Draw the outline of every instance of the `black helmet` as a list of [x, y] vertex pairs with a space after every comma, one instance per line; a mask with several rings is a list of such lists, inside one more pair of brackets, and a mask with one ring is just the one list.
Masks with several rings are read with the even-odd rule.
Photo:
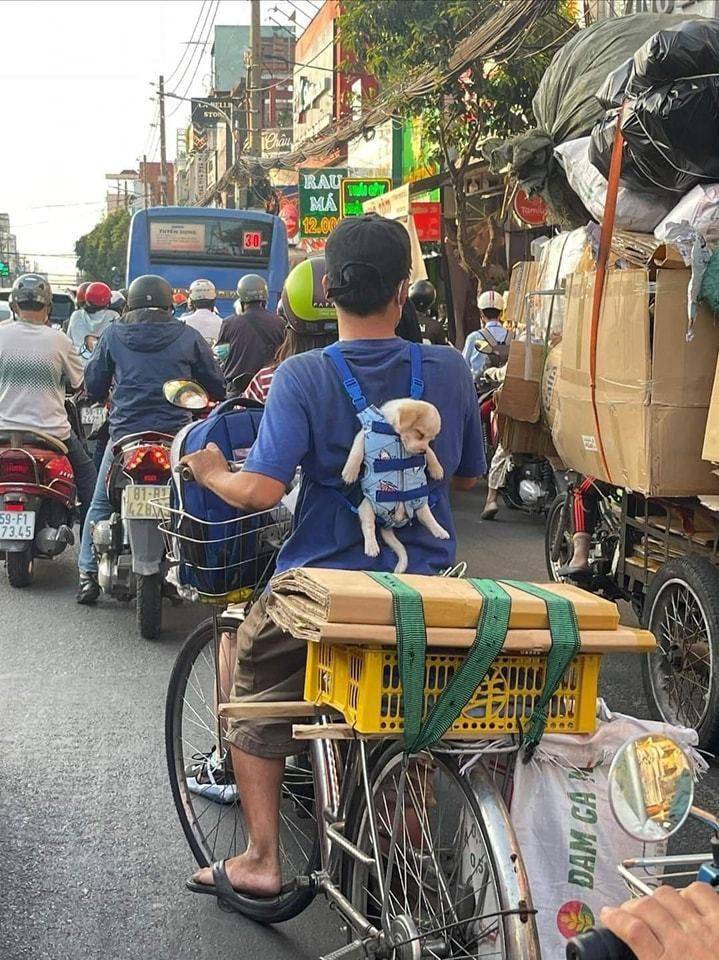
[[50, 307], [52, 303], [52, 289], [47, 279], [38, 274], [30, 273], [21, 276], [16, 279], [12, 287], [10, 298], [12, 304], [34, 310], [39, 310], [43, 307]]
[[261, 276], [254, 274], [246, 274], [238, 281], [237, 288], [237, 294], [241, 304], [256, 302], [268, 303], [269, 298], [269, 292], [267, 283]]
[[110, 309], [120, 314], [124, 312], [126, 305], [126, 297], [118, 290], [112, 292], [112, 295], [110, 305]]
[[173, 306], [172, 288], [165, 278], [155, 275], [144, 275], [133, 280], [129, 288], [127, 296], [127, 306], [130, 311], [142, 308], [155, 308], [170, 311]]
[[436, 300], [436, 290], [433, 284], [429, 280], [423, 279], [416, 281], [410, 286], [408, 294], [409, 298], [417, 309], [422, 312], [426, 312]]

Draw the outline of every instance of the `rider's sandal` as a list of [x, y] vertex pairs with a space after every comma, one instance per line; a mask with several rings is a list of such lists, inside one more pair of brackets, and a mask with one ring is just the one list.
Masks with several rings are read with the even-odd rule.
[[260, 900], [271, 901], [276, 899], [280, 895], [264, 896], [242, 893], [234, 888], [228, 878], [225, 867], [225, 859], [213, 863], [211, 867], [214, 884], [207, 884], [199, 883], [192, 878], [186, 881], [186, 888], [194, 893], [205, 894], [215, 896], [221, 909], [242, 913], [246, 911], [248, 900], [255, 901]]

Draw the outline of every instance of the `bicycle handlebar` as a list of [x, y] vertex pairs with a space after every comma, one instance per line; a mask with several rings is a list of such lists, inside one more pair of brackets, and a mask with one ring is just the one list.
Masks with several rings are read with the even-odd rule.
[[567, 960], [636, 960], [636, 956], [630, 948], [610, 931], [606, 929], [592, 929], [572, 939], [567, 945], [566, 954]]

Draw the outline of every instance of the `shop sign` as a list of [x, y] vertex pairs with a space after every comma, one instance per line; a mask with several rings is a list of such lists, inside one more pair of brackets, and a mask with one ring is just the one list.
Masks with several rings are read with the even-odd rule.
[[436, 145], [427, 135], [422, 117], [416, 117], [405, 121], [402, 131], [402, 181], [412, 183], [436, 175], [439, 171], [439, 166], [433, 158], [436, 156]]
[[234, 102], [231, 98], [215, 99], [193, 99], [191, 101], [191, 120], [193, 127], [198, 128], [212, 126], [221, 122], [226, 123], [228, 118], [222, 114], [231, 117]]
[[300, 237], [305, 238], [326, 238], [340, 220], [341, 184], [347, 173], [346, 168], [321, 168], [315, 169], [301, 168], [299, 172], [299, 193]]
[[363, 205], [365, 201], [387, 194], [391, 188], [391, 178], [343, 178], [341, 186], [341, 214], [343, 218], [363, 215]]
[[521, 221], [530, 226], [540, 226], [546, 224], [547, 214], [547, 207], [545, 201], [539, 196], [530, 198], [525, 191], [521, 189], [517, 189], [514, 196], [513, 207], [515, 213]]
[[420, 242], [440, 242], [442, 238], [442, 206], [440, 202], [412, 202], [410, 208]]
[[409, 183], [403, 185], [385, 194], [366, 201], [363, 205], [364, 213], [373, 212], [390, 219], [400, 219], [408, 216], [410, 211], [409, 192]]

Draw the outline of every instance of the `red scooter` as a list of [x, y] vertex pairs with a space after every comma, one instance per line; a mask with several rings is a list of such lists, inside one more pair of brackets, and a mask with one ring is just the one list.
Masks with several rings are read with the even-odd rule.
[[18, 589], [31, 584], [35, 559], [52, 559], [74, 542], [73, 526], [76, 510], [76, 489], [72, 466], [67, 456], [67, 449], [62, 442], [51, 436], [38, 431], [24, 430], [1, 430], [0, 435], [0, 557], [5, 559], [10, 584]]

